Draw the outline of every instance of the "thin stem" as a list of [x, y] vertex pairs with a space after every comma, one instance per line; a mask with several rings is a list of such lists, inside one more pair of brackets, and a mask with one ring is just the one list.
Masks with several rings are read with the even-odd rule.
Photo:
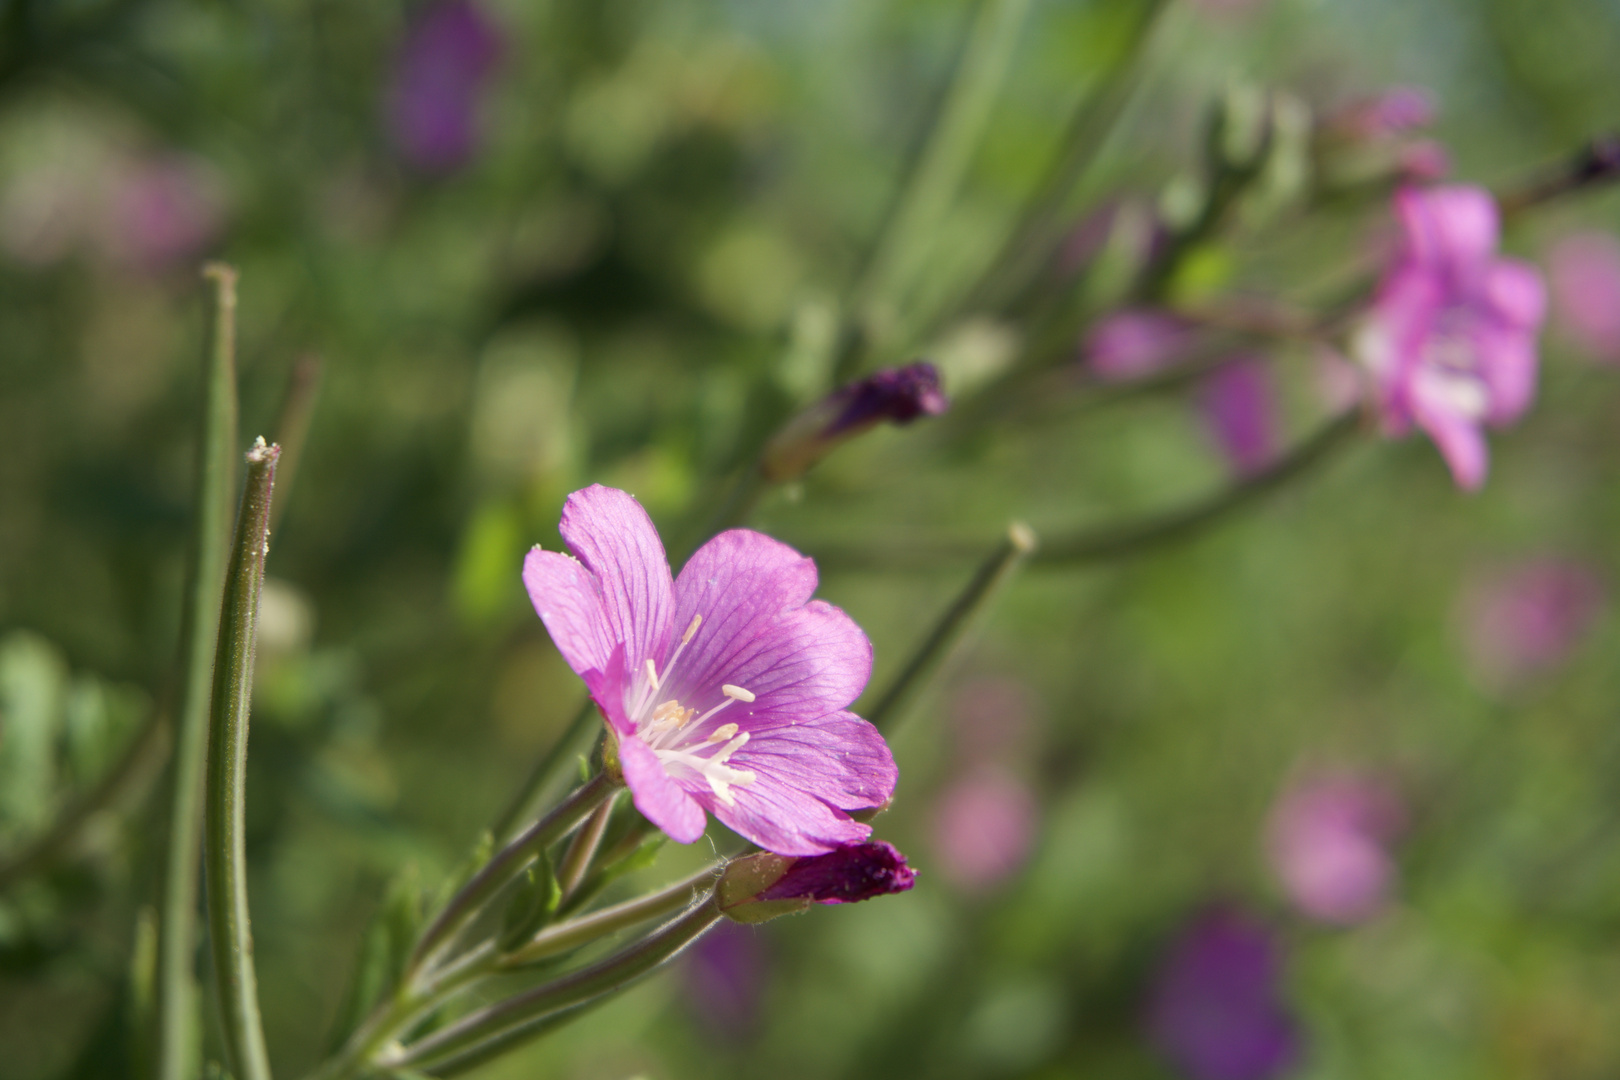
[[103, 772], [93, 787], [79, 796], [55, 819], [50, 828], [13, 857], [0, 864], [0, 895], [19, 882], [51, 866], [76, 852], [84, 828], [105, 810], [119, 803], [128, 791], [143, 787], [169, 754], [171, 735], [169, 719], [163, 708], [154, 708], [113, 765]]
[[617, 789], [618, 783], [599, 773], [555, 809], [494, 855], [446, 905], [419, 941], [402, 979], [402, 984], [410, 985], [423, 970], [431, 966], [438, 951], [454, 939], [498, 891], [515, 878], [546, 848], [560, 839]]
[[419, 1066], [457, 1059], [470, 1051], [502, 1051], [537, 1033], [535, 1029], [555, 1014], [629, 987], [671, 959], [722, 917], [712, 892], [685, 914], [640, 942], [598, 963], [499, 1003], [476, 1011], [379, 1064], [386, 1067]]
[[1155, 547], [1185, 539], [1281, 487], [1329, 457], [1331, 453], [1347, 443], [1361, 425], [1361, 413], [1352, 409], [1332, 418], [1296, 448], [1264, 470], [1187, 507], [1127, 525], [1083, 532], [1048, 543], [1032, 561], [1039, 566], [1071, 566], [1137, 555]]
[[195, 955], [203, 780], [207, 739], [208, 715], [236, 477], [237, 403], [235, 364], [236, 271], [215, 262], [203, 270], [214, 287], [212, 329], [205, 367], [192, 531], [180, 637], [180, 697], [171, 770], [171, 792], [159, 913], [154, 1080], [188, 1080], [195, 1073], [200, 1044], [196, 1019]]
[[566, 899], [573, 893], [592, 864], [613, 811], [615, 799], [611, 796], [599, 805], [576, 834], [567, 849], [557, 871], [557, 879], [562, 898]]
[[874, 708], [866, 714], [867, 719], [881, 730], [892, 726], [914, 687], [934, 669], [961, 634], [970, 619], [1035, 550], [1037, 543], [1034, 532], [1021, 523], [1013, 523], [1008, 528], [1002, 541], [984, 562], [966, 587], [940, 619]]
[[595, 704], [587, 694], [567, 728], [531, 772], [518, 792], [498, 819], [492, 833], [498, 838], [505, 838], [522, 822], [537, 812], [536, 805], [577, 753], [576, 746], [583, 743], [585, 735], [595, 729]]
[[692, 901], [694, 890], [717, 880], [724, 863], [715, 863], [661, 890], [546, 928], [526, 944], [501, 958], [499, 966], [503, 968], [519, 968], [572, 949], [633, 925], [677, 911]]
[[1513, 217], [1525, 211], [1577, 191], [1620, 180], [1620, 135], [1611, 135], [1595, 138], [1572, 158], [1551, 172], [1498, 197], [1503, 217]]
[[207, 884], [207, 904], [217, 999], [228, 1060], [238, 1080], [270, 1080], [270, 1071], [259, 1012], [248, 904], [244, 839], [245, 777], [258, 607], [267, 552], [273, 484], [279, 448], [260, 441], [247, 455], [247, 472], [220, 621], [221, 656], [215, 672], [206, 774], [204, 867]]

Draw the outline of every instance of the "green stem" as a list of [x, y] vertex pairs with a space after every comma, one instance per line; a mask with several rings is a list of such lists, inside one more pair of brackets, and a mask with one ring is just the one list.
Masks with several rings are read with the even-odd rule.
[[568, 764], [575, 758], [587, 734], [594, 732], [596, 711], [593, 700], [587, 695], [567, 728], [537, 764], [499, 818], [492, 832], [496, 838], [505, 838], [521, 823], [537, 813], [537, 805]]
[[211, 689], [236, 476], [237, 404], [235, 365], [236, 270], [215, 262], [203, 270], [214, 286], [212, 330], [205, 371], [192, 530], [180, 638], [180, 697], [171, 770], [171, 792], [159, 914], [154, 1080], [189, 1080], [196, 1073], [200, 1043], [196, 1018], [195, 955], [203, 780]]
[[503, 968], [519, 968], [570, 950], [630, 926], [677, 911], [692, 901], [694, 890], [717, 880], [723, 863], [709, 866], [661, 890], [546, 928], [524, 945], [501, 958], [499, 966]]
[[499, 1053], [532, 1036], [556, 1014], [623, 989], [661, 967], [722, 917], [712, 892], [682, 916], [640, 942], [596, 964], [499, 1003], [480, 1009], [397, 1053], [392, 1059], [378, 1062], [385, 1067], [418, 1066], [434, 1067], [437, 1062], [449, 1063], [473, 1054]]
[[963, 591], [946, 611], [874, 708], [865, 714], [867, 719], [881, 730], [892, 726], [915, 686], [934, 669], [961, 634], [970, 619], [1035, 550], [1037, 543], [1034, 532], [1021, 523], [1013, 523], [1008, 528], [1002, 541], [983, 563]]
[[1131, 556], [1193, 535], [1286, 484], [1307, 471], [1349, 441], [1361, 426], [1361, 414], [1353, 409], [1332, 418], [1296, 448], [1264, 470], [1187, 507], [1127, 525], [1083, 532], [1048, 543], [1032, 562], [1044, 566], [1071, 566]]
[[618, 789], [619, 783], [599, 773], [555, 809], [494, 855], [449, 901], [418, 942], [401, 981], [408, 988], [421, 972], [431, 967], [438, 952], [466, 927], [492, 897], [517, 876], [545, 849], [560, 839]]
[[221, 654], [215, 670], [206, 778], [204, 867], [207, 885], [207, 904], [217, 1000], [228, 1061], [237, 1080], [271, 1080], [259, 1011], [248, 905], [244, 833], [245, 775], [258, 607], [267, 552], [273, 484], [279, 449], [260, 440], [247, 456], [247, 471], [220, 621]]

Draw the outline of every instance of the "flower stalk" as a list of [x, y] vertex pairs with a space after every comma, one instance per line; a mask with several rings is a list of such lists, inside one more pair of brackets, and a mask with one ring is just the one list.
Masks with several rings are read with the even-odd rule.
[[221, 654], [215, 668], [207, 761], [205, 804], [207, 905], [218, 1008], [230, 1067], [240, 1080], [268, 1080], [271, 1076], [259, 1012], [248, 904], [244, 836], [245, 773], [258, 607], [267, 551], [272, 493], [279, 448], [260, 439], [247, 456], [247, 472], [220, 619]]
[[538, 1033], [552, 1017], [628, 987], [662, 966], [723, 917], [711, 891], [684, 914], [650, 936], [596, 964], [524, 993], [474, 1012], [414, 1044], [379, 1059], [378, 1064], [384, 1068], [406, 1067], [435, 1069], [472, 1053], [502, 1051]]
[[417, 944], [401, 982], [408, 988], [422, 972], [431, 968], [439, 955], [499, 891], [518, 876], [540, 853], [567, 834], [618, 789], [618, 783], [604, 774], [598, 774], [551, 812], [498, 852], [449, 900]]
[[208, 731], [208, 714], [231, 526], [231, 505], [236, 481], [237, 405], [235, 354], [236, 270], [223, 264], [211, 262], [202, 273], [213, 285], [212, 323], [203, 377], [203, 404], [187, 580], [182, 611], [179, 700], [175, 726], [164, 867], [162, 877], [155, 983], [155, 1052], [151, 1073], [155, 1080], [191, 1080], [200, 1046], [196, 1015], [195, 959], [203, 780]]
[[501, 969], [517, 969], [568, 951], [622, 929], [678, 911], [693, 901], [695, 890], [715, 881], [721, 869], [720, 863], [706, 867], [663, 889], [544, 929], [527, 943], [502, 957], [499, 962]]
[[1026, 524], [1015, 522], [1009, 525], [1002, 540], [984, 561], [962, 592], [946, 611], [868, 716], [871, 723], [881, 730], [891, 729], [916, 686], [935, 669], [959, 638], [971, 619], [1034, 552], [1038, 545], [1036, 535]]

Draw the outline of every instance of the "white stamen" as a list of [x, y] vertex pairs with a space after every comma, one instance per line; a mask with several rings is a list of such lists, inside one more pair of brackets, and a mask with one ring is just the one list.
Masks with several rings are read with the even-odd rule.
[[738, 728], [737, 723], [728, 723], [719, 727], [706, 738], [705, 742], [711, 744], [724, 742], [736, 735]]
[[650, 685], [652, 690], [656, 691], [660, 685], [653, 659], [649, 658], [644, 661]]
[[728, 697], [727, 699], [706, 712], [698, 719], [697, 723], [700, 724], [707, 720], [733, 703], [734, 699]]
[[756, 695], [746, 689], [730, 684], [724, 684], [721, 688], [722, 693], [729, 698], [752, 704], [756, 699]]
[[690, 642], [695, 635], [702, 622], [702, 616], [699, 614], [694, 614], [692, 621], [681, 639], [681, 645], [683, 646]]

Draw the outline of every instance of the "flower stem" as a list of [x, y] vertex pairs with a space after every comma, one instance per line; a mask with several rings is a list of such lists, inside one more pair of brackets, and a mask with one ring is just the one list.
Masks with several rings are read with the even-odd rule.
[[1345, 444], [1361, 425], [1361, 414], [1354, 408], [1332, 418], [1296, 448], [1268, 468], [1187, 507], [1131, 524], [1078, 533], [1049, 543], [1032, 561], [1038, 566], [1070, 566], [1134, 556], [1152, 548], [1189, 537], [1292, 481]]
[[643, 940], [601, 962], [514, 997], [476, 1011], [379, 1064], [389, 1067], [409, 1066], [433, 1068], [470, 1065], [475, 1054], [481, 1062], [541, 1032], [557, 1014], [624, 989], [670, 960], [722, 917], [712, 891], [686, 913]]
[[1499, 202], [1502, 215], [1508, 218], [1574, 192], [1620, 180], [1620, 135], [1611, 134], [1593, 139], [1574, 156], [1552, 172], [1500, 196]]
[[588, 734], [595, 730], [595, 704], [587, 694], [567, 728], [531, 772], [520, 789], [497, 821], [492, 831], [497, 839], [510, 835], [518, 824], [537, 812], [536, 805], [576, 754]]
[[205, 364], [192, 531], [180, 630], [179, 693], [160, 904], [156, 987], [154, 1080], [189, 1080], [195, 1072], [200, 1045], [195, 998], [196, 915], [202, 818], [202, 789], [208, 729], [208, 715], [236, 477], [237, 403], [235, 364], [236, 270], [213, 262], [202, 271], [214, 286], [210, 344]]
[[546, 848], [561, 838], [618, 789], [618, 784], [603, 774], [598, 774], [551, 812], [495, 854], [448, 902], [420, 939], [401, 979], [402, 985], [410, 986], [422, 972], [432, 965], [438, 952], [452, 940], [499, 890], [515, 878]]
[[940, 619], [874, 708], [865, 717], [880, 730], [891, 728], [915, 686], [934, 669], [959, 637], [970, 619], [1035, 550], [1037, 545], [1035, 534], [1025, 525], [1015, 522], [1009, 526], [1003, 539], [986, 559], [961, 593]]
[[692, 901], [694, 890], [717, 880], [723, 863], [707, 867], [661, 890], [573, 919], [547, 927], [526, 944], [501, 958], [500, 968], [519, 968], [569, 950], [630, 926], [677, 911]]
[[217, 1001], [230, 1068], [239, 1080], [268, 1080], [271, 1076], [259, 1012], [247, 896], [244, 835], [245, 774], [255, 646], [256, 619], [268, 545], [270, 510], [278, 448], [261, 441], [247, 455], [247, 472], [220, 619], [221, 652], [215, 667], [206, 773], [204, 866], [207, 885], [207, 904]]

